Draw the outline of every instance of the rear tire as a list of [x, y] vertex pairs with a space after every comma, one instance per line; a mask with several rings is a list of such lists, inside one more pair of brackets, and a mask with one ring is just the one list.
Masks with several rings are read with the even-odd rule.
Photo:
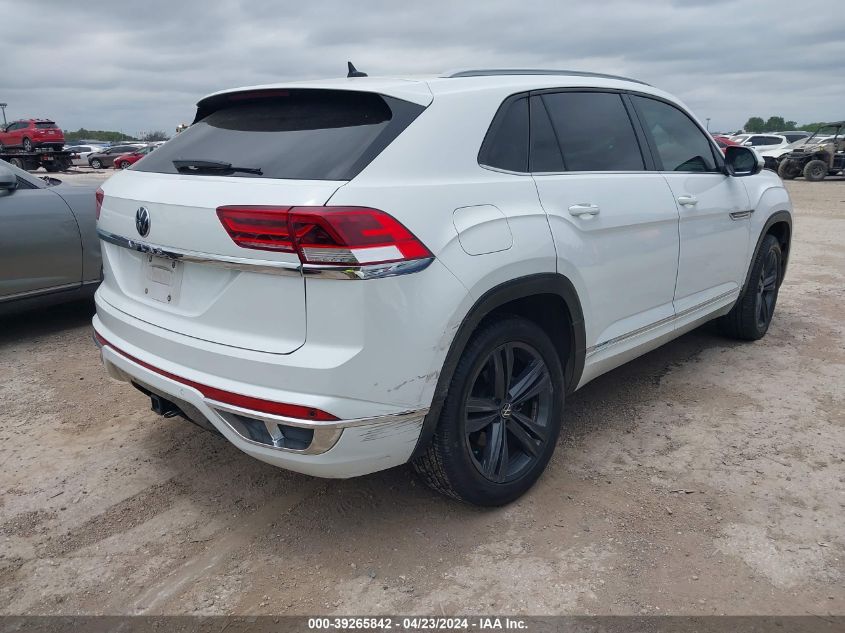
[[130, 165], [131, 164], [127, 161], [121, 161], [117, 166], [117, 168], [122, 169], [127, 169]]
[[20, 169], [24, 169], [25, 167], [23, 162], [20, 158], [12, 157], [14, 158], [10, 158], [8, 162], [13, 166], [18, 168]]
[[778, 175], [784, 180], [790, 180], [795, 178], [801, 174], [801, 169], [791, 159], [784, 159], [778, 166], [777, 171]]
[[513, 315], [485, 325], [473, 335], [455, 369], [432, 441], [425, 453], [414, 461], [413, 466], [433, 489], [464, 502], [485, 506], [501, 506], [523, 495], [542, 474], [555, 448], [561, 425], [564, 385], [562, 365], [555, 346], [544, 331], [533, 322]]
[[811, 181], [821, 181], [828, 175], [828, 166], [826, 162], [821, 160], [816, 159], [808, 162], [804, 167], [803, 174], [806, 180]]
[[100, 159], [92, 159], [89, 164], [92, 168], [96, 169], [100, 169], [104, 166], [103, 165]]
[[775, 310], [782, 272], [782, 253], [779, 241], [772, 234], [766, 234], [753, 263], [749, 280], [743, 292], [730, 312], [721, 318], [721, 325], [724, 333], [732, 338], [751, 341], [760, 339], [765, 335], [770, 325]]

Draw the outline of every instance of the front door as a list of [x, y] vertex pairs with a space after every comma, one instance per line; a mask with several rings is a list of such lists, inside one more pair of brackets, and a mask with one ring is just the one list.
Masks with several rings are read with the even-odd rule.
[[741, 180], [725, 175], [720, 153], [704, 131], [686, 114], [673, 105], [656, 99], [633, 95], [632, 99], [653, 149], [653, 153], [663, 176], [671, 188], [679, 214], [680, 253], [674, 303], [676, 313], [680, 315], [720, 303], [729, 303], [737, 296], [747, 272], [750, 214], [748, 194]]

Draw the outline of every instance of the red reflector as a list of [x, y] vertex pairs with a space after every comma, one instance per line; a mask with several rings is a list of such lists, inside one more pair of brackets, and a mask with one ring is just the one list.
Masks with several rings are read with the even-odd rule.
[[400, 262], [432, 257], [431, 252], [405, 227], [393, 217], [380, 210], [362, 207], [281, 207], [225, 206], [216, 209], [220, 220], [235, 243], [244, 248], [290, 252], [297, 252], [302, 263], [321, 264], [354, 265]]
[[110, 347], [116, 352], [133, 362], [147, 369], [167, 378], [193, 388], [200, 392], [205, 397], [223, 403], [259, 412], [304, 420], [319, 421], [336, 421], [340, 419], [331, 414], [315, 408], [276, 402], [234, 393], [202, 384], [176, 375], [151, 365], [125, 352], [112, 344], [95, 331], [94, 335], [101, 345]]
[[97, 220], [99, 219], [102, 205], [104, 197], [104, 193], [102, 189], [98, 188], [95, 194], [95, 200], [96, 202], [95, 207], [96, 211], [95, 215]]

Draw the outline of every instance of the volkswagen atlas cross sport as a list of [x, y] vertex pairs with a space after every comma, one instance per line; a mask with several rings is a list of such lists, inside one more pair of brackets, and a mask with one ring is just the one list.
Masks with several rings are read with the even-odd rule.
[[723, 154], [702, 125], [676, 97], [638, 81], [595, 73], [530, 71], [467, 71], [424, 80], [362, 77], [244, 88], [215, 93], [199, 101], [195, 121], [186, 131], [102, 185], [98, 225], [105, 270], [93, 323], [107, 372], [150, 395], [155, 412], [182, 416], [216, 431], [241, 450], [270, 464], [321, 477], [353, 477], [410, 462], [435, 489], [473, 504], [502, 505], [524, 493], [543, 472], [559, 438], [565, 397], [601, 374], [717, 317], [730, 337], [759, 340], [769, 328], [790, 249], [791, 202], [781, 182], [748, 147], [728, 147]]

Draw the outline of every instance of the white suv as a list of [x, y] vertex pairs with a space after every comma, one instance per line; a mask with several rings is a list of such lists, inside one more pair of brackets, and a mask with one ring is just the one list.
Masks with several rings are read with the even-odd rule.
[[94, 331], [109, 375], [130, 382], [152, 398], [153, 410], [168, 416], [179, 414], [217, 432], [243, 451], [267, 463], [321, 477], [351, 477], [411, 462], [434, 488], [470, 503], [505, 504], [526, 491], [545, 469], [565, 420], [564, 397], [599, 375], [715, 317], [738, 339], [759, 339], [769, 327], [790, 249], [791, 202], [780, 180], [747, 148], [729, 147], [725, 158], [698, 121], [673, 96], [637, 81], [605, 75], [558, 71], [470, 71], [424, 80], [356, 77], [338, 80], [254, 87], [220, 92], [200, 100], [194, 125], [131, 167], [107, 180], [98, 196], [105, 279], [98, 292]]

